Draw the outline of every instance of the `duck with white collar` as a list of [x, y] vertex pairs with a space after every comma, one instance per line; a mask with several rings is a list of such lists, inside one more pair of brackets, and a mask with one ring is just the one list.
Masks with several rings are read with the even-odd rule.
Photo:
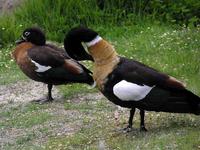
[[[146, 131], [144, 120], [145, 111], [167, 112], [176, 113], [190, 113], [200, 115], [200, 100], [199, 96], [195, 95], [190, 91], [186, 89], [185, 85], [178, 80], [166, 74], [160, 72], [139, 62], [123, 57], [119, 56], [112, 45], [101, 37], [99, 34], [91, 29], [84, 27], [76, 27], [69, 31], [65, 38], [64, 45], [67, 52], [72, 58], [79, 60], [93, 60], [94, 62], [93, 77], [97, 84], [98, 88], [104, 95], [108, 99], [114, 103], [123, 107], [131, 108], [130, 113], [128, 129], [132, 129], [132, 122], [135, 111], [135, 107], [136, 108], [140, 109], [141, 122], [140, 127], [141, 130]], [[87, 53], [84, 47], [81, 43], [85, 43], [90, 54]]]

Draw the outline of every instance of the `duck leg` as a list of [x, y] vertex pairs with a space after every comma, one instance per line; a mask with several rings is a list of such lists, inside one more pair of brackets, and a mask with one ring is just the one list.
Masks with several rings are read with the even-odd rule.
[[[135, 108], [132, 108], [130, 111], [129, 121], [128, 122], [128, 126], [125, 128], [124, 129], [125, 132], [130, 132], [132, 129], [133, 122], [133, 118], [135, 113]], [[144, 119], [145, 115], [145, 111], [144, 110], [140, 110], [140, 121], [141, 119], [140, 126], [140, 131], [147, 131], [147, 129], [145, 127]]]
[[125, 132], [130, 132], [132, 129], [133, 119], [135, 112], [135, 108], [131, 108], [130, 113], [128, 124], [129, 125], [125, 128], [124, 129]]
[[140, 126], [140, 131], [147, 131], [147, 129], [145, 127], [144, 119], [145, 115], [145, 111], [144, 110], [140, 110], [140, 121], [141, 119]]
[[52, 89], [53, 85], [52, 84], [48, 84], [47, 87], [48, 87], [48, 91], [47, 102], [49, 102], [53, 101], [52, 94]]
[[48, 84], [47, 86], [48, 90], [48, 94], [46, 98], [44, 98], [32, 101], [40, 104], [48, 103], [46, 102], [52, 102], [53, 101], [52, 94], [52, 89], [53, 85], [52, 84]]

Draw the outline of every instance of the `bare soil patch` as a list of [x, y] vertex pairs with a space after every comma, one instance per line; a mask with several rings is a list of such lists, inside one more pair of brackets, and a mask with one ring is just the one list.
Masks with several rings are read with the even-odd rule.
[[[17, 102], [30, 102], [30, 101], [39, 99], [46, 96], [47, 92], [47, 85], [39, 82], [31, 81], [33, 80], [30, 80], [26, 81], [19, 81], [19, 82], [6, 85], [1, 85], [0, 88], [0, 104], [10, 103]], [[54, 85], [52, 92], [54, 98], [57, 99], [61, 98], [62, 97], [57, 88]]]

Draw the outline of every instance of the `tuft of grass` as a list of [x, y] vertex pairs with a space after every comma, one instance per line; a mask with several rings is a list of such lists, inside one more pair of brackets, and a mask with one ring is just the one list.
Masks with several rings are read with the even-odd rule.
[[[63, 42], [65, 34], [71, 27], [79, 25], [89, 26], [93, 26], [106, 25], [107, 27], [127, 25], [132, 25], [140, 23], [142, 24], [144, 19], [149, 17], [143, 17], [133, 12], [127, 14], [124, 9], [120, 7], [124, 2], [119, 1], [117, 5], [112, 5], [116, 3], [110, 2], [106, 3], [105, 9], [101, 10], [98, 6], [96, 0], [75, 0], [77, 1], [71, 0], [61, 0], [54, 2], [47, 0], [39, 1], [41, 0], [25, 0], [13, 13], [5, 16], [0, 16], [1, 21], [0, 24], [0, 48], [5, 47], [9, 44], [14, 42], [20, 35], [21, 32], [26, 28], [32, 26], [38, 26], [44, 29], [49, 39], [54, 41]], [[136, 6], [133, 4], [132, 2], [132, 6]]]
[[15, 10], [13, 14], [6, 16], [1, 16], [0, 29], [0, 43], [1, 47], [6, 45], [11, 42], [13, 43], [19, 36], [22, 31], [27, 27], [34, 26], [39, 26], [45, 30], [49, 38], [49, 39], [59, 41], [59, 42], [63, 41], [65, 34], [70, 27], [77, 25], [86, 25], [103, 23], [102, 18], [102, 13], [98, 10], [97, 6], [94, 1], [85, 1], [79, 0], [75, 1], [71, 0], [66, 1], [64, 0], [60, 0], [55, 3], [48, 0], [41, 1], [39, 0], [25, 0], [20, 7]]
[[21, 33], [24, 28], [24, 24], [23, 26], [21, 21], [21, 24], [20, 22], [14, 15], [11, 15], [7, 16], [0, 16], [0, 21], [1, 19], [0, 26], [0, 51], [2, 47], [5, 47], [10, 45], [11, 43], [11, 47], [15, 42], [18, 37], [19, 38], [20, 33]]

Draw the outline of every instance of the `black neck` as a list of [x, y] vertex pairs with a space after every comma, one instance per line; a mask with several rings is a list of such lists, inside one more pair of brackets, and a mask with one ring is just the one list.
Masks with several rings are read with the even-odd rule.
[[74, 59], [79, 60], [92, 60], [93, 62], [93, 59], [86, 51], [83, 46], [81, 42], [89, 42], [93, 40], [98, 34], [98, 33], [92, 30], [85, 27], [78, 27], [71, 29], [67, 34], [64, 40], [64, 45], [65, 49], [70, 56], [71, 57]]

